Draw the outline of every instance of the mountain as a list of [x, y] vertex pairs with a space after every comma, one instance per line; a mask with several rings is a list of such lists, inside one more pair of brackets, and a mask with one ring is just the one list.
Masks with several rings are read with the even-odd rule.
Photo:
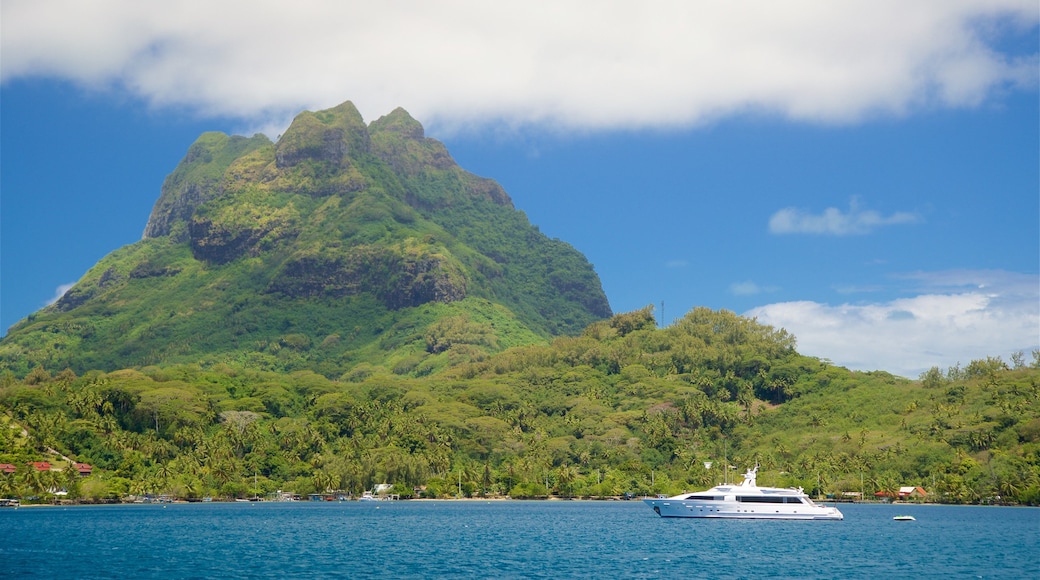
[[612, 315], [598, 277], [586, 258], [572, 246], [539, 233], [496, 181], [471, 174], [459, 167], [442, 143], [425, 137], [422, 125], [401, 108], [367, 125], [353, 104], [347, 102], [332, 109], [300, 113], [276, 143], [261, 134], [250, 138], [211, 132], [201, 135], [165, 182], [140, 241], [112, 252], [86, 273], [59, 301], [15, 324], [0, 344], [0, 366], [21, 375], [38, 366], [82, 372], [178, 363], [232, 363], [258, 369], [284, 371], [307, 369], [337, 377], [361, 361], [384, 366], [399, 374], [424, 375], [451, 364], [475, 360], [512, 346], [542, 342], [552, 336], [578, 333], [590, 323]]
[[[17, 466], [0, 475], [0, 496], [47, 502], [64, 486], [71, 498], [111, 501], [148, 492], [186, 498], [241, 498], [280, 490], [303, 494], [339, 489], [357, 493], [386, 482], [399, 494], [535, 497], [608, 497], [699, 489], [724, 478], [729, 465], [762, 465], [761, 482], [841, 497], [864, 493], [891, 497], [904, 485], [927, 487], [930, 498], [957, 503], [1040, 504], [1040, 352], [1028, 368], [1021, 353], [1008, 366], [997, 357], [923, 375], [916, 383], [884, 373], [855, 373], [798, 353], [794, 336], [729, 312], [697, 308], [666, 328], [658, 328], [651, 307], [612, 316], [597, 275], [579, 251], [539, 233], [496, 182], [462, 171], [440, 142], [425, 137], [421, 124], [399, 109], [367, 125], [350, 102], [330, 110], [301, 113], [279, 140], [203, 134], [164, 183], [141, 240], [102, 258], [61, 300], [15, 325], [0, 343], [0, 463]], [[36, 471], [33, 461], [49, 461], [63, 471]], [[83, 479], [74, 461], [92, 464], [92, 476]]]

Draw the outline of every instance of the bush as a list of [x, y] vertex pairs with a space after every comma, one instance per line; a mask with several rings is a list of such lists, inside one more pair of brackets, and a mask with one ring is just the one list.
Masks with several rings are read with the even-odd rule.
[[509, 496], [515, 499], [527, 499], [541, 497], [548, 497], [548, 490], [543, 484], [535, 483], [521, 483], [513, 487], [509, 492]]

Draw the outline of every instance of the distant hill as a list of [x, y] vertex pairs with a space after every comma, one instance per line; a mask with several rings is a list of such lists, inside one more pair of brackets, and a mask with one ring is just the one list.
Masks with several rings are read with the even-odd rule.
[[301, 113], [276, 143], [261, 134], [250, 138], [214, 133], [202, 134], [164, 184], [140, 242], [118, 249], [99, 261], [60, 300], [14, 325], [0, 344], [0, 367], [23, 376], [35, 367], [79, 372], [183, 363], [225, 363], [271, 371], [311, 370], [335, 378], [361, 362], [380, 365], [399, 374], [419, 376], [456, 363], [475, 361], [512, 346], [542, 342], [553, 336], [578, 333], [589, 324], [612, 315], [598, 277], [586, 258], [572, 246], [539, 233], [496, 181], [470, 174], [458, 166], [442, 143], [425, 137], [422, 125], [401, 108], [367, 125], [350, 101], [329, 110]]
[[[360, 492], [388, 483], [401, 497], [421, 496], [609, 497], [702, 490], [759, 463], [761, 484], [803, 488], [813, 496], [843, 498], [895, 497], [903, 486], [925, 487], [928, 501], [1040, 505], [1040, 359], [1027, 368], [1020, 357], [1012, 367], [993, 357], [946, 370], [932, 369], [918, 382], [879, 372], [853, 372], [797, 353], [793, 336], [728, 312], [697, 308], [662, 330], [648, 308], [590, 324], [580, 336], [557, 337], [551, 343], [517, 347], [422, 377], [406, 376], [363, 362], [336, 380], [308, 371], [266, 372], [229, 364], [152, 366], [111, 372], [55, 373], [37, 367], [21, 379], [0, 372], [0, 463], [15, 466], [14, 473], [0, 472], [0, 496], [52, 502], [54, 490], [65, 486], [71, 498], [106, 501], [152, 493], [199, 500], [204, 497], [243, 498], [256, 494]], [[67, 458], [92, 465], [93, 475], [83, 479]], [[29, 466], [45, 460], [63, 471], [40, 473]]]

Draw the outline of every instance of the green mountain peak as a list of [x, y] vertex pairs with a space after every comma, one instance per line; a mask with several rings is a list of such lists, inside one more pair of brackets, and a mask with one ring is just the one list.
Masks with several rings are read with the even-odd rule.
[[400, 107], [366, 126], [353, 103], [347, 102], [329, 110], [300, 113], [276, 143], [260, 134], [251, 138], [203, 133], [164, 182], [141, 241], [108, 254], [56, 303], [18, 323], [0, 343], [0, 366], [22, 373], [34, 367], [108, 370], [178, 362], [228, 361], [269, 370], [309, 369], [336, 377], [362, 361], [413, 374], [477, 358], [511, 346], [542, 341], [553, 335], [578, 333], [591, 322], [612, 315], [597, 275], [584, 257], [567, 243], [545, 237], [518, 210], [498, 183], [462, 170], [439, 141], [425, 137], [423, 126]]

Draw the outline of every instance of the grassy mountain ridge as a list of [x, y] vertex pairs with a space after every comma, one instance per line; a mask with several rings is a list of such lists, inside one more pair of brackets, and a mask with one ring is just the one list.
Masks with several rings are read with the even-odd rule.
[[[269, 370], [310, 369], [335, 378], [362, 361], [400, 369], [400, 359], [431, 358], [411, 365], [415, 369], [438, 368], [449, 358], [481, 357], [507, 346], [544, 341], [553, 335], [580, 332], [584, 325], [612, 314], [596, 274], [585, 258], [567, 243], [547, 238], [531, 225], [498, 184], [460, 169], [440, 142], [424, 137], [422, 126], [401, 108], [366, 126], [350, 102], [328, 110], [301, 113], [278, 141], [203, 133], [164, 184], [142, 240], [106, 256], [57, 302], [15, 325], [0, 343], [0, 366], [23, 376], [36, 366], [80, 372], [212, 360], [234, 362]], [[452, 317], [460, 331], [450, 348], [428, 349], [421, 335], [443, 315]]]

